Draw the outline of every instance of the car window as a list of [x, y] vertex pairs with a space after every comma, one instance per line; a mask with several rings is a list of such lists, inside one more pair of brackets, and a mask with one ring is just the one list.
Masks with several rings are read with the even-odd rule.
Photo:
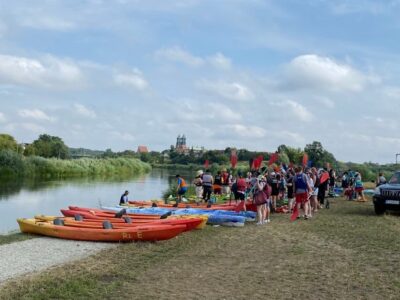
[[400, 172], [398, 172], [394, 174], [389, 181], [390, 184], [399, 184], [400, 182]]

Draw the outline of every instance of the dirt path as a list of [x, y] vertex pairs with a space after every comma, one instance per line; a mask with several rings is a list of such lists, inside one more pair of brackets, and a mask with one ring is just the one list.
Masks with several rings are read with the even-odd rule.
[[42, 237], [19, 242], [16, 242], [0, 246], [0, 264], [1, 268], [0, 277], [0, 284], [6, 280], [20, 275], [42, 271], [47, 268], [87, 257], [96, 253], [101, 250], [115, 247], [115, 245], [102, 243], [82, 242], [50, 238]]

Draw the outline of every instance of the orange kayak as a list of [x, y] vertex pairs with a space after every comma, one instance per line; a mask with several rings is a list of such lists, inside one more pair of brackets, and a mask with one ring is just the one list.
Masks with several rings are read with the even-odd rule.
[[110, 222], [115, 229], [121, 228], [125, 228], [145, 226], [151, 226], [170, 225], [174, 226], [179, 225], [185, 225], [186, 227], [185, 231], [189, 231], [197, 228], [201, 228], [200, 226], [203, 222], [203, 218], [175, 218], [155, 220], [130, 220], [129, 219], [130, 223], [121, 222], [121, 220], [112, 218], [108, 219], [85, 219], [78, 221], [73, 218], [69, 217], [43, 216], [38, 215], [34, 217], [37, 220], [50, 222], [56, 219], [60, 219], [64, 220], [65, 226], [70, 226], [86, 228], [103, 228], [103, 222], [106, 221]]
[[66, 239], [90, 241], [119, 242], [144, 241], [155, 241], [171, 239], [186, 230], [186, 225], [178, 225], [174, 226], [170, 225], [144, 226], [114, 229], [85, 228], [79, 227], [56, 225], [49, 222], [45, 222], [32, 219], [17, 219], [21, 231], [25, 233], [30, 233]]

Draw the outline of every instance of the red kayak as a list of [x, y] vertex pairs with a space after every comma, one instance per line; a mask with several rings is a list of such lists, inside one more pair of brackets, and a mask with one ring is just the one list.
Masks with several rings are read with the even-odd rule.
[[[109, 216], [114, 217], [117, 212], [115, 211], [110, 211], [101, 209], [93, 208], [87, 208], [75, 206], [69, 206], [69, 210], [76, 211], [90, 212], [93, 215], [103, 216], [105, 215]], [[129, 216], [136, 219], [160, 219], [160, 215], [139, 214], [136, 214], [138, 213], [133, 214], [127, 213], [126, 216]]]
[[[194, 209], [211, 210], [234, 210], [236, 206], [235, 204], [231, 205], [227, 204], [214, 204], [209, 207], [205, 204], [201, 204], [197, 205], [196, 203], [191, 204], [187, 203], [179, 203], [176, 207], [172, 204], [167, 204], [163, 203], [160, 201], [154, 203], [158, 206], [156, 207], [165, 208], [176, 209], [187, 208], [189, 207]], [[149, 201], [128, 201], [129, 205], [137, 207], [151, 207], [153, 204], [153, 202]]]

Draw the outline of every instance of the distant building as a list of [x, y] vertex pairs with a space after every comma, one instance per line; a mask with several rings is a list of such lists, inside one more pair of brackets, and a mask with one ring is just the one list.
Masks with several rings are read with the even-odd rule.
[[137, 152], [140, 153], [147, 153], [149, 152], [147, 146], [139, 145], [141, 146], [138, 146]]
[[186, 138], [184, 134], [181, 136], [182, 135], [178, 135], [175, 148], [175, 151], [181, 154], [186, 154], [190, 151], [189, 150], [186, 144]]

